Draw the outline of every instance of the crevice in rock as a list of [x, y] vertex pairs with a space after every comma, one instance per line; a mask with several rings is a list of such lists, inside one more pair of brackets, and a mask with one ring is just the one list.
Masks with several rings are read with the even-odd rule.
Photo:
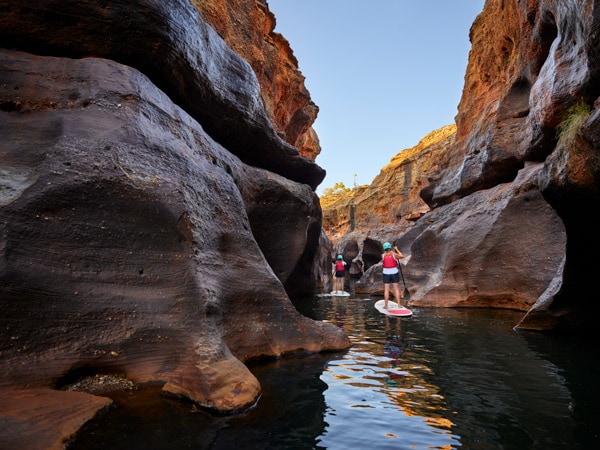
[[55, 385], [56, 390], [74, 391], [85, 392], [93, 394], [100, 394], [113, 391], [124, 390], [133, 390], [137, 388], [137, 384], [132, 381], [127, 379], [125, 373], [114, 369], [101, 366], [91, 365], [86, 365], [74, 369], [68, 372], [58, 379]]
[[542, 11], [538, 28], [536, 31], [536, 36], [539, 41], [540, 50], [533, 62], [531, 68], [532, 66], [533, 75], [537, 76], [548, 56], [553, 42], [558, 37], [558, 29], [554, 15], [549, 11]]

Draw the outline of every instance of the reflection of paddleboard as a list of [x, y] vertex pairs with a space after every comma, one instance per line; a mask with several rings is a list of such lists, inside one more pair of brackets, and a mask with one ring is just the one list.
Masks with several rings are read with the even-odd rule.
[[412, 315], [412, 311], [392, 301], [388, 301], [388, 309], [384, 309], [385, 300], [382, 299], [376, 302], [374, 306], [381, 313], [390, 316], [403, 317]]
[[330, 294], [331, 296], [338, 297], [349, 297], [350, 295], [351, 294], [345, 291], [331, 291]]

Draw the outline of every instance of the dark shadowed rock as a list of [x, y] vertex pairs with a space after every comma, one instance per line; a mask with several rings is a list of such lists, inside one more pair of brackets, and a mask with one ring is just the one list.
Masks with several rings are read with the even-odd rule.
[[198, 12], [188, 0], [175, 0], [167, 3], [157, 0], [112, 0], [108, 2], [83, 2], [79, 0], [31, 0], [24, 8], [21, 1], [3, 1], [0, 19], [0, 40], [5, 48], [19, 49], [34, 53], [78, 57], [95, 56], [110, 59], [136, 68], [147, 76], [176, 103], [198, 121], [209, 135], [249, 165], [260, 167], [316, 188], [324, 178], [326, 172], [311, 160], [300, 155], [297, 149], [278, 136], [267, 116], [256, 76], [249, 64], [224, 43], [212, 27], [202, 20]]
[[600, 306], [596, 300], [597, 280], [600, 264], [595, 256], [600, 252], [600, 242], [597, 231], [600, 227], [600, 220], [597, 214], [582, 214], [582, 212], [596, 207], [600, 202], [600, 106], [597, 100], [593, 113], [587, 115], [583, 111], [571, 119], [579, 121], [579, 125], [574, 127], [570, 133], [563, 134], [555, 150], [546, 161], [540, 177], [540, 183], [543, 194], [564, 220], [568, 238], [564, 261], [560, 271], [553, 282], [519, 324], [520, 328], [543, 330], [550, 329], [571, 332], [575, 330], [584, 332], [595, 329], [596, 323], [595, 318], [600, 311]]
[[[466, 306], [506, 308], [528, 311], [545, 291], [559, 271], [566, 246], [566, 232], [560, 217], [541, 195], [537, 184], [542, 167], [538, 165], [523, 170], [514, 183], [501, 185], [486, 191], [480, 191], [463, 199], [433, 210], [420, 219], [410, 231], [400, 237], [396, 243], [405, 256], [402, 267], [405, 280], [411, 293], [410, 304], [414, 306]], [[357, 291], [369, 293], [382, 293], [381, 265], [377, 264], [369, 269], [357, 284]]]
[[[109, 401], [88, 394], [58, 391], [84, 377], [125, 375], [124, 383], [159, 382], [165, 395], [186, 398], [206, 408], [223, 413], [241, 412], [255, 404], [262, 388], [244, 364], [248, 360], [347, 348], [351, 344], [338, 327], [304, 318], [292, 307], [285, 289], [291, 293], [315, 289], [314, 275], [320, 270], [321, 213], [314, 190], [324, 177], [324, 171], [276, 134], [264, 106], [257, 78], [249, 64], [231, 50], [188, 1], [161, 2], [149, 0], [96, 2], [52, 1], [0, 2], [0, 43], [12, 51], [0, 50], [0, 300], [2, 420], [0, 447], [57, 448]], [[292, 140], [312, 145], [301, 135], [317, 113], [313, 104], [287, 106], [307, 114], [295, 115], [293, 125], [278, 115], [278, 126], [292, 132]], [[288, 94], [301, 85], [300, 99], [310, 99], [301, 83], [288, 88]]]
[[240, 190], [244, 199], [246, 210], [253, 234], [266, 259], [284, 285], [289, 295], [294, 296], [312, 294], [315, 290], [318, 278], [314, 272], [313, 267], [319, 267], [319, 242], [322, 229], [322, 214], [318, 198], [314, 192], [306, 186], [291, 182], [287, 183], [279, 177], [252, 178], [252, 182], [241, 180]]
[[[316, 198], [311, 188], [258, 168], [248, 166], [211, 139], [196, 122], [136, 69], [96, 57], [79, 60], [37, 56], [5, 50], [0, 52], [0, 134], [0, 166], [2, 173], [0, 188], [0, 304], [1, 354], [0, 386], [5, 390], [42, 387], [57, 388], [77, 377], [94, 373], [125, 373], [131, 381], [164, 383], [164, 393], [188, 398], [202, 406], [222, 412], [236, 412], [252, 406], [260, 394], [260, 384], [242, 362], [252, 359], [347, 348], [350, 344], [340, 329], [330, 324], [308, 320], [294, 309], [279, 278], [293, 272], [293, 260], [279, 266], [275, 257], [272, 269], [253, 235], [253, 229], [262, 229], [261, 239], [269, 242], [269, 231], [280, 237], [297, 264], [304, 258], [299, 249], [319, 245], [308, 243], [308, 230], [314, 229]], [[274, 192], [279, 192], [298, 221], [293, 230], [266, 220], [254, 211]], [[33, 433], [38, 426], [33, 415]], [[56, 416], [57, 428], [63, 419]]]

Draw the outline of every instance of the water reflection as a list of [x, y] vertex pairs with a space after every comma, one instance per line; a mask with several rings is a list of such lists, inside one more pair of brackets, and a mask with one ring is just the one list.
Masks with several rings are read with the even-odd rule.
[[348, 333], [353, 344], [352, 348], [341, 359], [331, 361], [322, 378], [329, 387], [325, 393], [327, 429], [319, 441], [324, 448], [340, 448], [340, 443], [344, 442], [354, 448], [383, 448], [389, 445], [395, 448], [449, 448], [459, 444], [457, 437], [452, 434], [452, 420], [440, 388], [429, 380], [431, 374], [429, 352], [423, 352], [423, 347], [412, 338], [409, 323], [413, 318], [392, 318], [379, 314], [373, 307], [375, 299], [365, 298], [337, 299], [333, 298], [330, 311], [325, 311], [326, 320], [338, 322]]
[[122, 394], [115, 409], [91, 424], [71, 449], [175, 449], [184, 448], [207, 449], [432, 449], [522, 449], [598, 448], [599, 393], [595, 383], [600, 373], [598, 352], [591, 342], [512, 330], [522, 314], [509, 311], [465, 309], [415, 309], [412, 318], [391, 318], [380, 314], [372, 307], [377, 299], [354, 297], [347, 298], [312, 297], [293, 301], [298, 310], [308, 317], [333, 323], [345, 330], [354, 345], [347, 351], [272, 362], [250, 367], [263, 386], [263, 395], [255, 409], [241, 417], [213, 417], [186, 405], [164, 399], [158, 395]]
[[[354, 345], [343, 359], [332, 361], [322, 377], [328, 386], [325, 396], [328, 426], [320, 441], [325, 448], [338, 448], [345, 435], [351, 435], [364, 446], [369, 442], [396, 448], [545, 448], [596, 448], [600, 439], [595, 420], [599, 418], [598, 393], [593, 380], [600, 374], [598, 351], [587, 342], [539, 333], [513, 331], [522, 314], [518, 312], [470, 309], [417, 309], [411, 318], [389, 318], [370, 311], [375, 299], [350, 298], [342, 306], [332, 300], [331, 311], [345, 312], [342, 326], [350, 334]], [[318, 318], [321, 312], [318, 308], [307, 313]], [[355, 429], [357, 423], [364, 424], [358, 437]], [[332, 320], [332, 313], [325, 311], [325, 320]]]
[[[455, 427], [454, 432], [461, 436], [462, 443], [469, 448], [503, 448], [509, 442], [518, 443], [519, 448], [551, 448], [563, 440], [564, 421], [568, 420], [571, 397], [557, 368], [530, 349], [523, 333], [512, 331], [509, 325], [516, 323], [514, 313], [508, 311], [466, 310], [441, 310], [415, 324], [415, 331], [421, 338], [423, 345], [436, 350], [436, 357], [430, 359], [432, 369], [431, 378], [446, 394], [446, 401], [456, 413], [454, 417]], [[546, 433], [539, 433], [539, 429], [545, 429]]]

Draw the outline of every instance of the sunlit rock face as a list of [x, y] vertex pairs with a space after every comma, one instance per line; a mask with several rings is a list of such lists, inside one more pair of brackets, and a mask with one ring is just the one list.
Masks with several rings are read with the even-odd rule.
[[[362, 232], [372, 232], [377, 229], [398, 225], [400, 221], [410, 224], [430, 209], [420, 196], [421, 189], [428, 184], [428, 176], [438, 171], [440, 155], [455, 141], [456, 125], [449, 125], [431, 132], [412, 148], [405, 149], [392, 158], [388, 164], [382, 168], [370, 185], [359, 187], [353, 190], [352, 195], [340, 195], [337, 201], [328, 201], [323, 208], [323, 227], [337, 242], [341, 236], [351, 231]], [[348, 208], [348, 203], [352, 203], [352, 209]]]
[[[517, 179], [522, 168], [536, 163], [542, 165], [537, 182], [543, 197], [554, 209], [564, 224], [567, 235], [563, 256], [564, 265], [519, 326], [532, 329], [585, 330], [592, 326], [591, 320], [598, 307], [588, 294], [595, 291], [593, 272], [598, 272], [598, 262], [586, 255], [595, 254], [600, 245], [597, 235], [597, 218], [584, 216], [580, 212], [598, 203], [599, 149], [598, 105], [600, 60], [598, 1], [558, 2], [541, 0], [524, 2], [487, 1], [483, 12], [473, 24], [470, 34], [473, 45], [465, 78], [465, 86], [459, 108], [456, 144], [443, 155], [440, 165], [442, 169], [423, 193], [423, 198], [432, 206], [443, 204], [473, 192]], [[581, 124], [569, 135], [561, 132], [573, 118]], [[592, 113], [576, 117], [573, 106], [583, 104]], [[524, 220], [523, 233], [529, 235], [531, 231]], [[554, 270], [543, 265], [543, 270]]]
[[[351, 277], [358, 278], [373, 265], [381, 261], [382, 243], [405, 233], [430, 209], [420, 196], [421, 189], [427, 185], [429, 176], [437, 171], [440, 155], [455, 141], [456, 125], [448, 125], [433, 131], [424, 137], [416, 146], [404, 150], [393, 157], [374, 179], [370, 185], [357, 187], [346, 195], [333, 196], [322, 200], [323, 214], [323, 228], [334, 245], [344, 257], [349, 266]], [[383, 288], [380, 281], [375, 292], [382, 292]], [[359, 283], [357, 290], [363, 289]]]
[[520, 2], [487, 1], [485, 8], [475, 21], [470, 32], [472, 47], [465, 77], [465, 86], [458, 110], [456, 144], [443, 155], [440, 165], [441, 170], [424, 194], [426, 201], [432, 205], [446, 203], [466, 194], [514, 179], [525, 163], [544, 162], [556, 148], [558, 126], [564, 120], [565, 112], [577, 102], [584, 102], [592, 106], [598, 95], [598, 29], [597, 1], [556, 2], [543, 0]]
[[[598, 306], [594, 276], [599, 270], [597, 259], [592, 257], [600, 248], [597, 217], [581, 213], [599, 204], [600, 154], [600, 134], [598, 106], [600, 59], [598, 2], [511, 1], [489, 0], [469, 31], [472, 45], [465, 77], [465, 86], [456, 118], [456, 135], [438, 154], [435, 168], [424, 177], [414, 173], [414, 179], [427, 180], [421, 187], [420, 196], [431, 211], [421, 214], [416, 203], [404, 212], [402, 217], [423, 215], [412, 225], [405, 228], [402, 219], [389, 223], [390, 211], [380, 210], [372, 220], [390, 224], [369, 234], [356, 237], [354, 232], [337, 239], [343, 245], [354, 240], [361, 250], [366, 272], [355, 286], [358, 292], [382, 292], [377, 260], [383, 241], [394, 241], [405, 255], [403, 270], [413, 306], [446, 306], [503, 307], [525, 311], [518, 328], [576, 333], [593, 331]], [[358, 194], [379, 197], [394, 190], [394, 185], [409, 169], [411, 162], [407, 160], [385, 176], [390, 180], [383, 186], [370, 185]], [[346, 205], [347, 217], [357, 202], [354, 198]], [[345, 222], [340, 220], [331, 227], [343, 227]], [[324, 218], [330, 217], [330, 212], [324, 207]]]
[[231, 50], [188, 1], [168, 2], [142, 1], [102, 2], [59, 1], [3, 2], [0, 22], [0, 118], [0, 362], [1, 416], [16, 426], [0, 434], [0, 447], [12, 443], [17, 429], [45, 448], [61, 448], [72, 432], [108, 403], [94, 396], [58, 390], [80, 376], [101, 373], [125, 375], [130, 381], [162, 383], [165, 395], [185, 398], [213, 411], [233, 413], [253, 407], [262, 389], [244, 361], [348, 348], [350, 341], [336, 325], [308, 320], [294, 309], [286, 291], [314, 290], [316, 273], [321, 269], [321, 211], [314, 191], [325, 172], [277, 135], [265, 111], [257, 79], [248, 63]]
[[250, 2], [245, 0], [218, 0], [206, 1], [194, 0], [193, 3], [207, 20], [231, 48], [249, 62], [256, 74], [260, 84], [261, 93], [269, 116], [277, 131], [284, 140], [298, 149], [301, 155], [315, 161], [321, 149], [318, 137], [312, 126], [317, 116], [319, 109], [312, 100], [304, 82], [305, 78], [298, 68], [298, 62], [288, 41], [279, 33], [274, 32], [276, 19], [265, 1]]

